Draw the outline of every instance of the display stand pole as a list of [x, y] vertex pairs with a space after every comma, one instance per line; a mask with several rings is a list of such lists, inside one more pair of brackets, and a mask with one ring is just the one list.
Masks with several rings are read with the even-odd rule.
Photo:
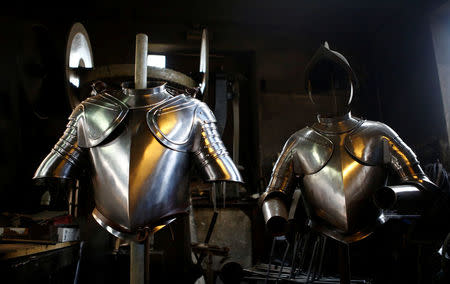
[[[136, 37], [135, 70], [135, 76], [134, 81], [135, 85], [135, 89], [143, 89], [147, 88], [147, 65], [148, 43], [148, 39], [147, 35], [143, 34], [137, 34]], [[130, 242], [130, 284], [144, 284], [146, 278], [145, 273], [145, 252], [145, 245], [141, 243], [135, 242]]]
[[340, 284], [350, 284], [351, 282], [350, 261], [349, 249], [349, 245], [347, 244], [339, 244], [339, 260], [340, 280]]
[[133, 241], [133, 242], [130, 243], [130, 284], [144, 284], [144, 249], [145, 245]]

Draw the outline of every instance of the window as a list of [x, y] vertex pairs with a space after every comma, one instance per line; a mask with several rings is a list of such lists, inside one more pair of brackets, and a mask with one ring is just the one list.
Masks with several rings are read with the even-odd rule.
[[148, 55], [147, 61], [147, 65], [150, 66], [161, 68], [165, 68], [166, 66], [166, 57], [163, 55]]

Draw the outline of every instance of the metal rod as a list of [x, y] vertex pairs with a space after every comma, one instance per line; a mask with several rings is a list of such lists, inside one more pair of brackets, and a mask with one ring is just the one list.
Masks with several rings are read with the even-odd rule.
[[147, 35], [143, 34], [136, 34], [136, 43], [135, 66], [135, 89], [145, 89], [147, 86], [147, 67], [148, 45], [148, 39]]
[[288, 242], [287, 241], [287, 246], [283, 255], [282, 261], [279, 272], [277, 276], [276, 284], [277, 282], [278, 284], [278, 279], [280, 279], [282, 271], [284, 267], [285, 259], [286, 261], [287, 252], [288, 252], [290, 247], [290, 243]]
[[323, 236], [322, 237], [323, 241], [322, 246], [320, 259], [318, 272], [318, 276], [320, 279], [322, 272], [323, 260], [326, 247], [327, 237]]
[[223, 198], [223, 208], [227, 207], [226, 206], [226, 182], [221, 182], [220, 185], [221, 183]]
[[[148, 43], [148, 39], [147, 35], [143, 34], [137, 34], [136, 37], [135, 69], [135, 75], [134, 79], [135, 85], [135, 89], [143, 89], [147, 87], [147, 65]], [[145, 245], [135, 242], [130, 242], [130, 284], [143, 284], [145, 280], [145, 260], [144, 254], [146, 253], [145, 249]]]
[[74, 213], [73, 215], [74, 217], [78, 217], [78, 207], [79, 191], [79, 180], [76, 180], [75, 191], [74, 199], [73, 204], [73, 209]]
[[130, 284], [143, 284], [144, 282], [144, 244], [139, 243], [135, 242], [130, 242]]
[[68, 209], [69, 215], [74, 215], [73, 210], [73, 204], [74, 188], [72, 188], [72, 184], [70, 184], [70, 187], [68, 197], [68, 202], [69, 206]]
[[73, 284], [78, 284], [79, 282], [80, 265], [82, 257], [83, 249], [85, 242], [83, 241], [80, 242], [79, 255], [76, 268], [74, 280]]
[[144, 278], [145, 284], [149, 284], [150, 282], [150, 254], [152, 250], [153, 246], [154, 238], [154, 234], [150, 232], [145, 241], [145, 245], [144, 252], [145, 253], [144, 258]]
[[299, 233], [297, 232], [294, 237], [294, 245], [292, 258], [291, 265], [291, 270], [289, 278], [292, 279], [294, 275], [295, 269], [295, 262], [297, 251], [299, 239]]
[[298, 275], [303, 269], [301, 268], [305, 266], [304, 265], [306, 257], [306, 250], [309, 246], [310, 241], [311, 237], [311, 232], [307, 232], [305, 237], [303, 241], [302, 239], [302, 245], [300, 249], [301, 251], [301, 255], [299, 258], [299, 268]]
[[271, 264], [272, 259], [275, 245], [276, 241], [276, 237], [274, 237], [272, 243], [271, 251], [270, 252], [269, 261], [268, 265], [267, 272], [265, 280], [265, 282], [263, 283], [267, 284], [269, 276], [270, 276]]
[[351, 282], [350, 266], [349, 247], [347, 244], [340, 244], [339, 247], [339, 261], [340, 279], [340, 283], [343, 284], [350, 284]]
[[316, 257], [318, 244], [319, 244], [320, 240], [318, 237], [314, 243], [313, 251], [311, 257], [310, 263], [309, 264], [307, 273], [306, 278], [306, 283], [309, 283], [311, 271], [314, 263], [314, 261]]

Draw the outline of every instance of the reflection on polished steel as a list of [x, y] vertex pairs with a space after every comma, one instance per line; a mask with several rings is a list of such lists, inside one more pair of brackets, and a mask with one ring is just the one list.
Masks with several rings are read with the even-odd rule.
[[161, 83], [147, 89], [141, 90], [131, 89], [132, 85], [124, 84], [122, 90], [108, 90], [87, 99], [77, 106], [70, 117], [65, 134], [37, 170], [34, 178], [39, 178], [55, 176], [65, 178], [76, 178], [83, 169], [88, 165], [95, 193], [96, 208], [93, 213], [96, 220], [110, 232], [121, 238], [131, 238], [145, 229], [166, 224], [180, 214], [185, 214], [188, 207], [188, 194], [189, 170], [192, 162], [197, 163], [206, 181], [224, 181], [243, 182], [240, 174], [228, 154], [216, 130], [214, 116], [206, 104], [182, 94], [174, 97], [165, 90], [165, 85]]
[[[293, 190], [301, 179], [303, 184], [302, 193], [312, 227], [337, 240], [348, 243], [359, 240], [369, 235], [376, 224], [385, 222], [379, 207], [375, 206], [372, 197], [376, 190], [382, 188], [386, 185], [389, 169], [396, 173], [403, 183], [422, 191], [433, 186], [422, 170], [414, 153], [393, 130], [383, 123], [364, 120], [352, 116], [349, 110], [353, 91], [353, 81], [350, 67], [344, 68], [347, 63], [343, 56], [322, 46], [306, 74], [311, 74], [315, 72], [331, 82], [325, 82], [326, 87], [320, 86], [313, 86], [311, 81], [307, 79], [307, 89], [318, 110], [318, 122], [295, 133], [288, 139], [274, 167], [270, 182], [261, 199], [265, 220], [268, 225], [272, 218], [277, 218], [278, 225], [272, 227], [282, 229], [282, 220], [287, 221], [284, 212]], [[321, 67], [317, 62], [321, 62], [326, 61]], [[332, 66], [335, 60], [338, 67]], [[314, 69], [324, 67], [323, 71]], [[336, 72], [345, 72], [345, 74], [336, 74]], [[342, 78], [342, 82], [337, 82], [338, 78]], [[319, 94], [312, 92], [319, 89]], [[316, 78], [314, 82], [322, 82]]]
[[199, 85], [199, 90], [204, 97], [207, 93], [208, 89], [207, 88], [209, 77], [209, 45], [208, 32], [206, 28], [205, 27], [202, 31], [201, 47], [200, 54], [200, 66], [199, 71], [202, 75], [202, 79]]
[[397, 185], [385, 186], [377, 190], [374, 195], [374, 202], [379, 208], [384, 209], [394, 210], [403, 214], [419, 214], [422, 208], [421, 203], [426, 202], [429, 196], [428, 196], [421, 190], [420, 190], [414, 185], [405, 184], [403, 185]]
[[92, 69], [94, 66], [94, 61], [92, 49], [87, 31], [81, 23], [75, 23], [71, 28], [67, 41], [65, 65], [66, 78], [68, 79], [67, 85], [68, 89], [69, 101], [73, 108], [80, 103], [80, 99], [76, 90], [81, 85], [80, 78], [80, 74], [77, 74], [76, 69], [81, 67], [82, 69], [87, 68]]

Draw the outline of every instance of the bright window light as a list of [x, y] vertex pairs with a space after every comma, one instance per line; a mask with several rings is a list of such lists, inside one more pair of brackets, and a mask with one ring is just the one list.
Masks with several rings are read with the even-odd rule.
[[74, 85], [74, 86], [78, 88], [80, 83], [79, 80], [80, 79], [76, 76], [72, 74], [70, 74], [69, 77], [69, 82]]
[[165, 68], [166, 66], [166, 56], [162, 55], [148, 55], [147, 61], [147, 65], [150, 66], [161, 68]]

